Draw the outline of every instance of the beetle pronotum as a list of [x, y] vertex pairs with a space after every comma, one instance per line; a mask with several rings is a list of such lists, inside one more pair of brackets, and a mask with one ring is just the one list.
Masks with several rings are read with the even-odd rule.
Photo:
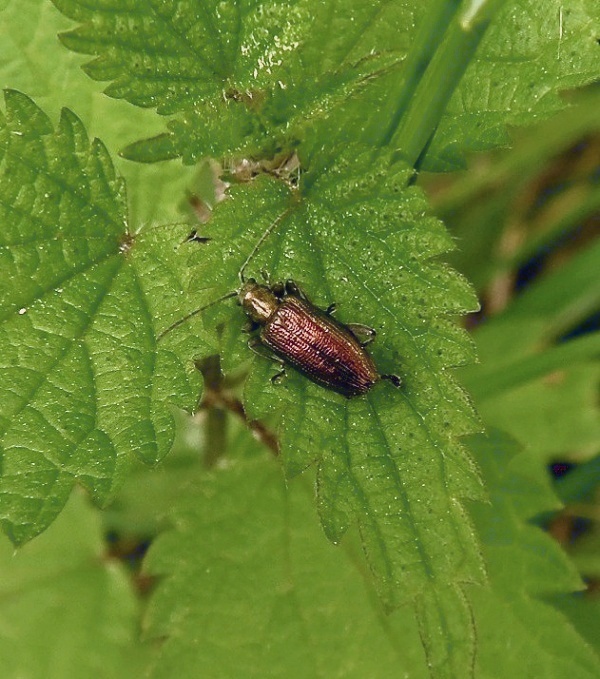
[[[168, 333], [195, 315], [227, 299], [237, 296], [238, 302], [248, 317], [252, 329], [260, 332], [249, 341], [250, 348], [257, 353], [279, 361], [283, 366], [287, 363], [316, 383], [350, 398], [367, 393], [380, 379], [388, 379], [396, 386], [400, 386], [401, 379], [394, 375], [381, 375], [364, 347], [375, 338], [375, 331], [367, 326], [355, 324], [343, 324], [332, 317], [335, 305], [323, 310], [311, 303], [294, 282], [289, 279], [285, 284], [261, 285], [251, 278], [245, 279], [245, 270], [263, 243], [285, 216], [286, 212], [273, 222], [262, 235], [239, 270], [240, 289], [228, 293], [197, 309], [176, 322], [158, 336], [159, 341]], [[275, 380], [283, 374], [283, 370], [271, 379]]]

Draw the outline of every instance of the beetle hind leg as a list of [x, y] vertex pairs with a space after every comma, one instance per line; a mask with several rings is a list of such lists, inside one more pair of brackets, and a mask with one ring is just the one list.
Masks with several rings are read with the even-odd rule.
[[281, 367], [281, 369], [274, 375], [269, 379], [274, 386], [287, 376], [284, 364], [282, 362]]
[[399, 388], [403, 385], [402, 380], [399, 376], [391, 374], [384, 374], [386, 375], [381, 375], [381, 379], [384, 379], [389, 381], [397, 388]]
[[377, 334], [375, 330], [368, 326], [361, 324], [357, 324], [351, 323], [346, 326], [356, 338], [362, 347], [366, 346], [375, 340]]

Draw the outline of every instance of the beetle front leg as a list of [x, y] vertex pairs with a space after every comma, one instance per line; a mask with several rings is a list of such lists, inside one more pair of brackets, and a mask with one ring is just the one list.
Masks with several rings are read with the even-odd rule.
[[277, 282], [270, 286], [271, 291], [278, 299], [282, 300], [286, 293], [286, 288], [285, 284], [281, 282]]
[[300, 287], [299, 287], [295, 281], [288, 279], [285, 283], [285, 294], [292, 295], [301, 299], [308, 302], [309, 301], [307, 297]]
[[249, 334], [254, 332], [258, 329], [259, 325], [258, 323], [249, 318], [243, 323], [241, 331], [246, 334]]

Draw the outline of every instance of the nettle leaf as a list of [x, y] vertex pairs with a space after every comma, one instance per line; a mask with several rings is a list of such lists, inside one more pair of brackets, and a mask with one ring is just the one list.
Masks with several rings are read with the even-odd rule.
[[80, 494], [75, 493], [61, 516], [47, 533], [18, 551], [3, 537], [0, 543], [0, 568], [2, 575], [0, 586], [0, 654], [2, 658], [2, 676], [6, 679], [18, 679], [24, 677], [46, 677], [50, 679], [61, 679], [67, 676], [91, 676], [102, 677], [139, 676], [145, 661], [143, 648], [136, 642], [139, 607], [126, 571], [106, 557], [99, 518]]
[[[164, 115], [176, 114], [164, 135], [128, 146], [125, 156], [146, 162], [180, 156], [188, 163], [208, 154], [218, 156], [237, 152], [266, 154], [310, 136], [334, 108], [344, 108], [345, 125], [334, 124], [337, 137], [381, 143], [381, 132], [390, 126], [390, 115], [401, 119], [414, 88], [423, 78], [423, 68], [444, 45], [444, 29], [455, 12], [459, 32], [479, 11], [469, 3], [462, 7], [451, 6], [441, 27], [435, 23], [440, 3], [367, 3], [357, 0], [345, 3], [342, 11], [333, 3], [315, 3], [302, 0], [224, 3], [164, 0], [142, 3], [84, 3], [77, 0], [53, 0], [58, 9], [80, 24], [61, 38], [71, 50], [97, 56], [85, 67], [90, 77], [111, 82], [106, 93], [143, 106], [153, 106]], [[507, 143], [506, 123], [524, 125], [564, 107], [559, 91], [589, 83], [597, 77], [599, 54], [595, 24], [597, 16], [594, 0], [576, 0], [565, 7], [561, 0], [512, 0], [500, 12], [444, 113], [424, 164], [429, 170], [446, 170], [462, 165], [464, 153]], [[420, 52], [421, 67], [404, 82], [403, 63], [412, 49]], [[390, 112], [390, 101], [397, 101], [401, 109]], [[496, 7], [484, 10], [493, 16]]]
[[150, 677], [171, 677], [175, 666], [179, 676], [264, 677], [379, 677], [403, 674], [413, 677], [429, 677], [413, 617], [406, 608], [386, 617], [356, 562], [356, 556], [331, 546], [316, 523], [310, 489], [302, 481], [286, 487], [275, 460], [257, 452], [246, 431], [242, 437], [233, 435], [236, 450], [247, 452], [219, 471], [192, 475], [174, 500], [170, 513], [174, 527], [155, 540], [143, 564], [148, 573], [161, 579], [150, 600], [144, 622], [147, 637], [164, 640]]
[[[160, 537], [151, 548], [145, 564], [150, 574], [163, 577], [149, 604], [146, 620], [147, 635], [164, 641], [151, 676], [170, 676], [175, 663], [184, 675], [204, 674], [216, 666], [223, 677], [249, 676], [350, 677], [406, 675], [420, 677], [425, 671], [423, 660], [415, 653], [416, 627], [404, 607], [385, 618], [358, 572], [355, 553], [330, 549], [314, 529], [308, 493], [302, 483], [295, 482], [284, 489], [273, 462], [249, 452], [219, 471], [190, 478], [187, 488], [181, 489], [171, 511], [175, 528]], [[593, 677], [598, 675], [598, 659], [569, 623], [548, 601], [583, 587], [575, 569], [556, 542], [531, 522], [533, 518], [557, 506], [557, 499], [533, 458], [519, 451], [513, 441], [496, 431], [487, 437], [477, 436], [468, 441], [471, 452], [477, 457], [490, 492], [490, 502], [471, 504], [488, 568], [490, 587], [469, 589], [478, 649], [473, 671], [449, 670], [448, 676], [498, 677], [509, 676]], [[236, 451], [250, 447], [235, 437]], [[444, 676], [442, 668], [434, 668], [434, 676]]]
[[105, 91], [111, 96], [124, 98], [140, 106], [155, 106], [160, 114], [185, 114], [169, 122], [170, 133], [128, 148], [126, 156], [146, 161], [183, 155], [190, 162], [202, 155], [273, 146], [267, 139], [276, 129], [283, 133], [293, 119], [318, 115], [346, 97], [379, 70], [399, 63], [396, 35], [402, 35], [402, 28], [413, 24], [411, 12], [390, 2], [380, 7], [354, 0], [340, 13], [332, 11], [332, 7], [304, 1], [254, 0], [242, 3], [207, 2], [159, 0], [146, 3], [99, 3], [95, 6], [71, 0], [57, 0], [53, 3], [65, 14], [82, 24], [61, 36], [64, 45], [78, 52], [98, 56], [84, 68], [93, 79], [113, 81]]
[[[402, 675], [421, 677], [427, 673], [417, 642], [418, 629], [406, 606], [385, 617], [358, 569], [352, 541], [336, 551], [329, 547], [315, 528], [309, 492], [301, 480], [284, 487], [274, 464], [238, 433], [231, 436], [239, 456], [217, 472], [192, 475], [174, 500], [170, 514], [174, 528], [157, 539], [144, 564], [150, 574], [162, 578], [148, 605], [145, 628], [149, 638], [164, 640], [151, 676], [170, 676], [175, 663], [184, 675], [206, 674], [218, 666], [221, 676], [380, 677]], [[598, 671], [598, 660], [567, 619], [548, 602], [582, 587], [580, 578], [559, 545], [533, 523], [531, 519], [557, 506], [557, 499], [533, 458], [521, 452], [507, 436], [494, 431], [487, 437], [477, 436], [468, 441], [470, 449], [480, 462], [491, 501], [471, 505], [489, 572], [490, 587], [468, 589], [478, 646], [474, 668], [459, 674], [455, 664], [447, 675], [485, 677], [514, 676], [594, 677]], [[444, 676], [444, 667], [434, 667], [434, 676]]]
[[[194, 252], [190, 293], [203, 304], [235, 288], [239, 269], [266, 230], [275, 220], [279, 221], [244, 273], [257, 278], [267, 271], [273, 281], [293, 278], [321, 308], [334, 301], [339, 304], [338, 318], [344, 322], [358, 322], [373, 326], [378, 334], [372, 353], [381, 373], [399, 373], [405, 385], [399, 390], [382, 381], [367, 396], [351, 400], [318, 386], [292, 370], [274, 385], [270, 379], [279, 368], [263, 358], [254, 360], [245, 390], [245, 405], [249, 418], [269, 418], [280, 435], [282, 459], [290, 477], [317, 462], [319, 514], [329, 539], [337, 543], [351, 524], [359, 525], [369, 562], [378, 579], [380, 594], [390, 606], [415, 601], [427, 631], [422, 634], [431, 646], [430, 661], [436, 666], [450, 660], [435, 644], [445, 645], [443, 630], [454, 617], [462, 633], [455, 650], [471, 644], [468, 606], [459, 583], [482, 582], [482, 567], [475, 537], [460, 501], [482, 496], [478, 472], [456, 437], [480, 428], [471, 406], [446, 369], [472, 359], [472, 343], [448, 318], [478, 306], [470, 288], [461, 277], [434, 259], [453, 246], [441, 223], [427, 213], [427, 202], [418, 188], [405, 188], [410, 173], [406, 168], [388, 169], [385, 158], [374, 172], [371, 152], [352, 147], [329, 158], [323, 148], [317, 156], [329, 169], [309, 169], [298, 191], [268, 177], [231, 189], [230, 198], [219, 205], [203, 234], [213, 239]], [[232, 302], [213, 306], [205, 315], [212, 325], [224, 324], [222, 362], [225, 371], [234, 371], [250, 354], [241, 327], [244, 317]]]
[[139, 106], [158, 108], [159, 112], [168, 114], [190, 108], [199, 100], [221, 98], [224, 84], [241, 83], [241, 90], [252, 85], [259, 87], [271, 81], [280, 52], [293, 50], [299, 35], [298, 20], [304, 18], [298, 2], [259, 0], [225, 4], [212, 0], [200, 4], [192, 0], [175, 3], [163, 0], [154, 0], [146, 3], [122, 2], [87, 3], [70, 0], [56, 0], [55, 4], [62, 13], [83, 24], [61, 36], [62, 42], [75, 52], [99, 55], [84, 68], [91, 77], [100, 80], [113, 80], [107, 91], [110, 96], [126, 99]]
[[[12, 2], [0, 3], [2, 13], [0, 19], [0, 84], [28, 94], [53, 120], [64, 107], [74, 110], [87, 129], [100, 138], [108, 149], [120, 148], [126, 140], [135, 140], [142, 134], [149, 136], [163, 130], [164, 120], [151, 110], [132, 107], [128, 102], [108, 98], [102, 94], [102, 84], [91, 81], [80, 68], [82, 57], [65, 49], [57, 42], [57, 34], [71, 27], [71, 21], [59, 13], [48, 0], [29, 0], [26, 4]], [[181, 162], [163, 163], [159, 165], [135, 165], [114, 158], [117, 169], [126, 167], [130, 222], [135, 224], [173, 219], [173, 197], [182, 196], [192, 180], [194, 168], [182, 168]]]
[[550, 489], [548, 479], [543, 483], [538, 462], [528, 454], [518, 452], [517, 447], [507, 436], [494, 431], [488, 437], [476, 436], [470, 442], [470, 447], [480, 463], [490, 494], [490, 503], [469, 505], [482, 541], [491, 587], [472, 589], [471, 596], [478, 641], [475, 676], [491, 679], [500, 676], [597, 677], [600, 670], [599, 659], [567, 619], [546, 601], [557, 596], [583, 589], [583, 585], [573, 565], [555, 541], [531, 522], [532, 518], [557, 507], [557, 499]]
[[172, 352], [156, 350], [155, 325], [163, 314], [174, 316], [173, 305], [181, 300], [182, 284], [175, 272], [176, 250], [157, 249], [151, 235], [143, 238], [128, 233], [124, 181], [116, 175], [105, 148], [97, 140], [90, 142], [78, 118], [65, 109], [56, 131], [44, 113], [23, 94], [6, 91], [6, 117], [0, 118], [0, 210], [3, 227], [0, 237], [0, 437], [2, 473], [0, 484], [2, 524], [14, 543], [24, 542], [44, 529], [61, 510], [76, 479], [84, 485], [101, 505], [113, 498], [134, 455], [148, 463], [155, 463], [169, 450], [173, 437], [173, 421], [166, 403], [192, 408], [198, 381], [180, 365]]
[[498, 14], [484, 38], [479, 49], [449, 103], [428, 152], [424, 167], [434, 171], [454, 169], [463, 165], [463, 154], [510, 144], [506, 126], [526, 125], [550, 116], [566, 106], [560, 93], [595, 81], [600, 67], [600, 48], [597, 29], [598, 9], [596, 0], [574, 0], [566, 4], [560, 0], [509, 0]]

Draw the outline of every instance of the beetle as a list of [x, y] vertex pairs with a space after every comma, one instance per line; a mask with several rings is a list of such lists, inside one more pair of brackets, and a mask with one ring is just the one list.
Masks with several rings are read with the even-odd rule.
[[[375, 330], [362, 325], [341, 323], [332, 317], [335, 305], [323, 310], [311, 303], [294, 281], [289, 280], [285, 283], [272, 286], [258, 284], [254, 279], [249, 279], [242, 287], [238, 295], [238, 301], [251, 323], [251, 330], [259, 329], [259, 334], [248, 344], [257, 354], [278, 357], [283, 365], [290, 365], [316, 383], [351, 398], [366, 393], [381, 379], [388, 379], [400, 387], [400, 379], [394, 375], [380, 375], [365, 346], [375, 338]], [[272, 380], [277, 380], [284, 372], [284, 368]]]
[[258, 283], [252, 277], [246, 280], [244, 272], [261, 245], [282, 217], [280, 217], [263, 234], [242, 266], [239, 273], [240, 289], [228, 293], [192, 312], [169, 327], [158, 336], [158, 340], [191, 317], [224, 300], [235, 297], [249, 319], [248, 330], [255, 333], [249, 342], [249, 346], [255, 353], [278, 361], [283, 369], [271, 379], [275, 383], [285, 372], [285, 365], [291, 366], [317, 384], [337, 392], [349, 398], [365, 394], [381, 379], [389, 380], [398, 388], [402, 383], [398, 376], [379, 373], [373, 360], [365, 348], [375, 337], [375, 331], [367, 326], [356, 324], [344, 324], [333, 318], [335, 303], [323, 310], [312, 303], [293, 280], [272, 285]]

